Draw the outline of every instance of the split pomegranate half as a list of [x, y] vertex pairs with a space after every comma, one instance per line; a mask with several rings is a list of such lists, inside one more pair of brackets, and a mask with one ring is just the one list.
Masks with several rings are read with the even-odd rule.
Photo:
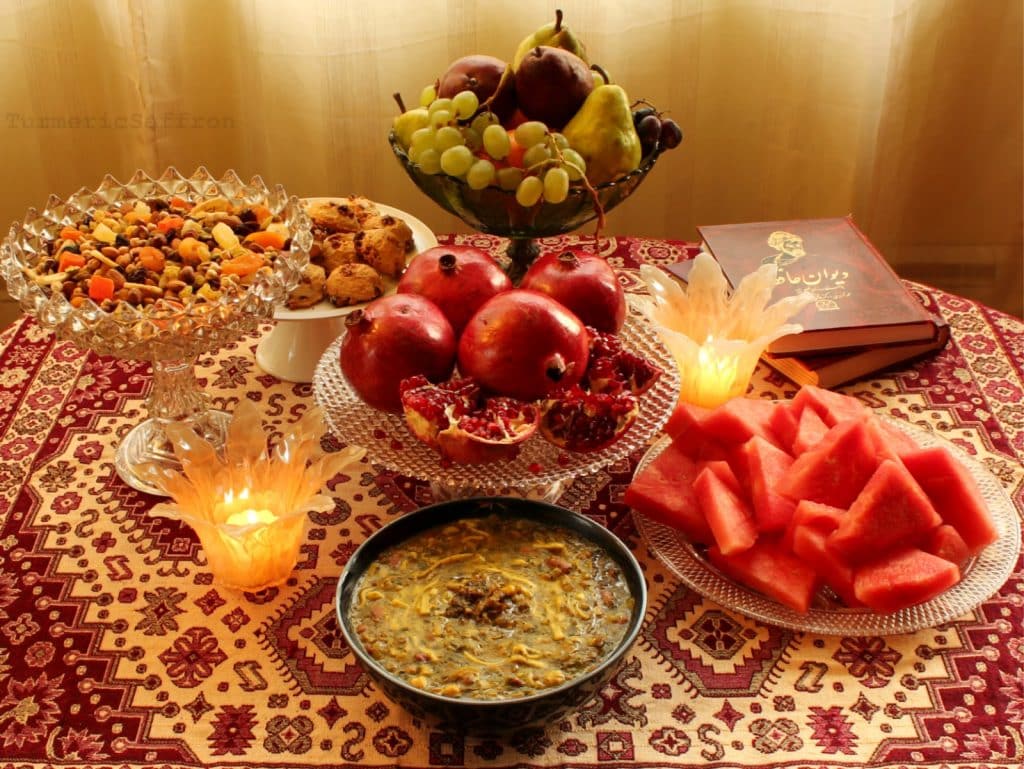
[[401, 389], [403, 411], [410, 430], [418, 439], [435, 449], [444, 458], [460, 464], [480, 464], [512, 459], [518, 455], [522, 444], [532, 436], [538, 427], [539, 413], [535, 405], [506, 397], [483, 397], [479, 386], [471, 378], [454, 378], [436, 385], [420, 375], [403, 381]]
[[624, 348], [619, 338], [612, 334], [599, 332], [591, 328], [591, 342], [588, 362], [583, 384], [584, 388], [594, 392], [616, 392], [624, 389], [636, 396], [640, 396], [649, 390], [663, 373], [662, 369], [650, 361]]

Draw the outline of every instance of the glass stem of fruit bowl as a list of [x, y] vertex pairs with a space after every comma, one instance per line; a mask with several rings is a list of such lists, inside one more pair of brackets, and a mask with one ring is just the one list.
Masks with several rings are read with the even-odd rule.
[[509, 238], [509, 243], [506, 253], [510, 261], [507, 273], [514, 284], [518, 285], [527, 270], [540, 253], [540, 249], [535, 239], [527, 237], [514, 237]]
[[115, 465], [122, 480], [133, 488], [155, 495], [162, 495], [161, 491], [146, 481], [137, 470], [140, 464], [153, 463], [176, 469], [180, 468], [164, 430], [164, 425], [174, 422], [185, 422], [217, 449], [223, 445], [230, 416], [225, 412], [211, 409], [206, 394], [202, 392], [195, 375], [194, 360], [158, 360], [153, 362], [153, 381], [146, 407], [150, 418], [133, 428], [124, 438], [118, 448]]
[[208, 409], [208, 400], [205, 394], [200, 391], [192, 360], [163, 361], [159, 360], [153, 363], [153, 382], [147, 405], [150, 417], [162, 421], [189, 421]]

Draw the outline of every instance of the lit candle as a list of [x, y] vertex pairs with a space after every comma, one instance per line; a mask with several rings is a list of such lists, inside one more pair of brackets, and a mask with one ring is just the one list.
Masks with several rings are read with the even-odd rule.
[[681, 397], [688, 402], [707, 408], [712, 408], [742, 393], [746, 388], [749, 376], [745, 379], [738, 379], [739, 357], [726, 351], [727, 343], [723, 340], [717, 340], [710, 334], [698, 350], [696, 367], [681, 381]]
[[226, 525], [245, 526], [257, 524], [271, 524], [276, 520], [276, 516], [268, 509], [248, 509], [229, 515], [225, 521]]
[[250, 590], [255, 590], [282, 581], [294, 567], [304, 527], [301, 517], [293, 516], [282, 517], [273, 512], [277, 505], [272, 490], [253, 492], [247, 487], [236, 493], [230, 489], [213, 505], [212, 535], [203, 540], [209, 566], [223, 584]]
[[274, 450], [269, 450], [259, 411], [251, 402], [243, 399], [232, 418], [226, 443], [219, 451], [185, 425], [172, 424], [166, 429], [176, 455], [183, 465], [181, 474], [156, 465], [148, 467], [149, 478], [175, 501], [154, 506], [151, 514], [180, 519], [192, 527], [201, 541], [208, 566], [218, 584], [241, 590], [256, 591], [285, 582], [298, 560], [309, 511], [333, 509], [335, 500], [319, 493], [325, 482], [349, 465], [359, 461], [366, 451], [353, 446], [336, 453], [324, 454], [320, 440], [326, 423], [319, 409], [311, 408], [302, 419], [288, 427]]

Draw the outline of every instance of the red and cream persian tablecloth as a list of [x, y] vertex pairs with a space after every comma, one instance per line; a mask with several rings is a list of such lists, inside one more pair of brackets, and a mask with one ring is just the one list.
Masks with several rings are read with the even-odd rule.
[[[312, 517], [299, 563], [287, 585], [257, 594], [237, 594], [214, 585], [195, 537], [182, 524], [146, 515], [156, 500], [124, 485], [114, 472], [114, 446], [142, 418], [149, 366], [99, 357], [55, 340], [30, 319], [22, 319], [0, 334], [0, 766], [400, 766], [647, 767], [706, 766], [1021, 766], [1024, 761], [1024, 575], [1019, 558], [1005, 587], [976, 610], [938, 628], [892, 637], [819, 636], [764, 626], [686, 589], [644, 546], [621, 496], [639, 456], [574, 482], [559, 501], [598, 519], [631, 544], [647, 571], [651, 608], [641, 636], [615, 679], [576, 715], [560, 723], [499, 739], [444, 732], [415, 721], [371, 687], [338, 632], [332, 604], [337, 577], [350, 554], [367, 535], [396, 516], [431, 501], [424, 485], [363, 466], [358, 474], [332, 482], [335, 510]], [[982, 461], [1007, 489], [1019, 514], [1024, 507], [1024, 322], [955, 296], [915, 286], [923, 301], [948, 319], [954, 334], [950, 347], [933, 359], [844, 388], [880, 412], [936, 431]], [[258, 403], [273, 425], [293, 420], [312, 403], [311, 387], [280, 382], [256, 368], [254, 336], [200, 361], [199, 374], [216, 405], [230, 410], [243, 397]], [[599, 248], [634, 286], [636, 263], [669, 264], [688, 255], [679, 242], [609, 238]], [[794, 386], [762, 368], [754, 378], [753, 395], [792, 396]], [[500, 252], [501, 242], [483, 235], [457, 238]], [[541, 241], [545, 249], [574, 241], [568, 238]]]

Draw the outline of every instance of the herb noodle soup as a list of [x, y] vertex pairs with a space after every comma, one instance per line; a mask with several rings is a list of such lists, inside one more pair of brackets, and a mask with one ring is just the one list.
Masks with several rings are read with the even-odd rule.
[[352, 591], [348, 620], [366, 653], [387, 671], [421, 690], [447, 697], [490, 700], [519, 698], [543, 692], [594, 670], [617, 649], [629, 626], [635, 602], [619, 565], [603, 548], [571, 529], [528, 518], [491, 515], [443, 522], [385, 549], [370, 563]]

